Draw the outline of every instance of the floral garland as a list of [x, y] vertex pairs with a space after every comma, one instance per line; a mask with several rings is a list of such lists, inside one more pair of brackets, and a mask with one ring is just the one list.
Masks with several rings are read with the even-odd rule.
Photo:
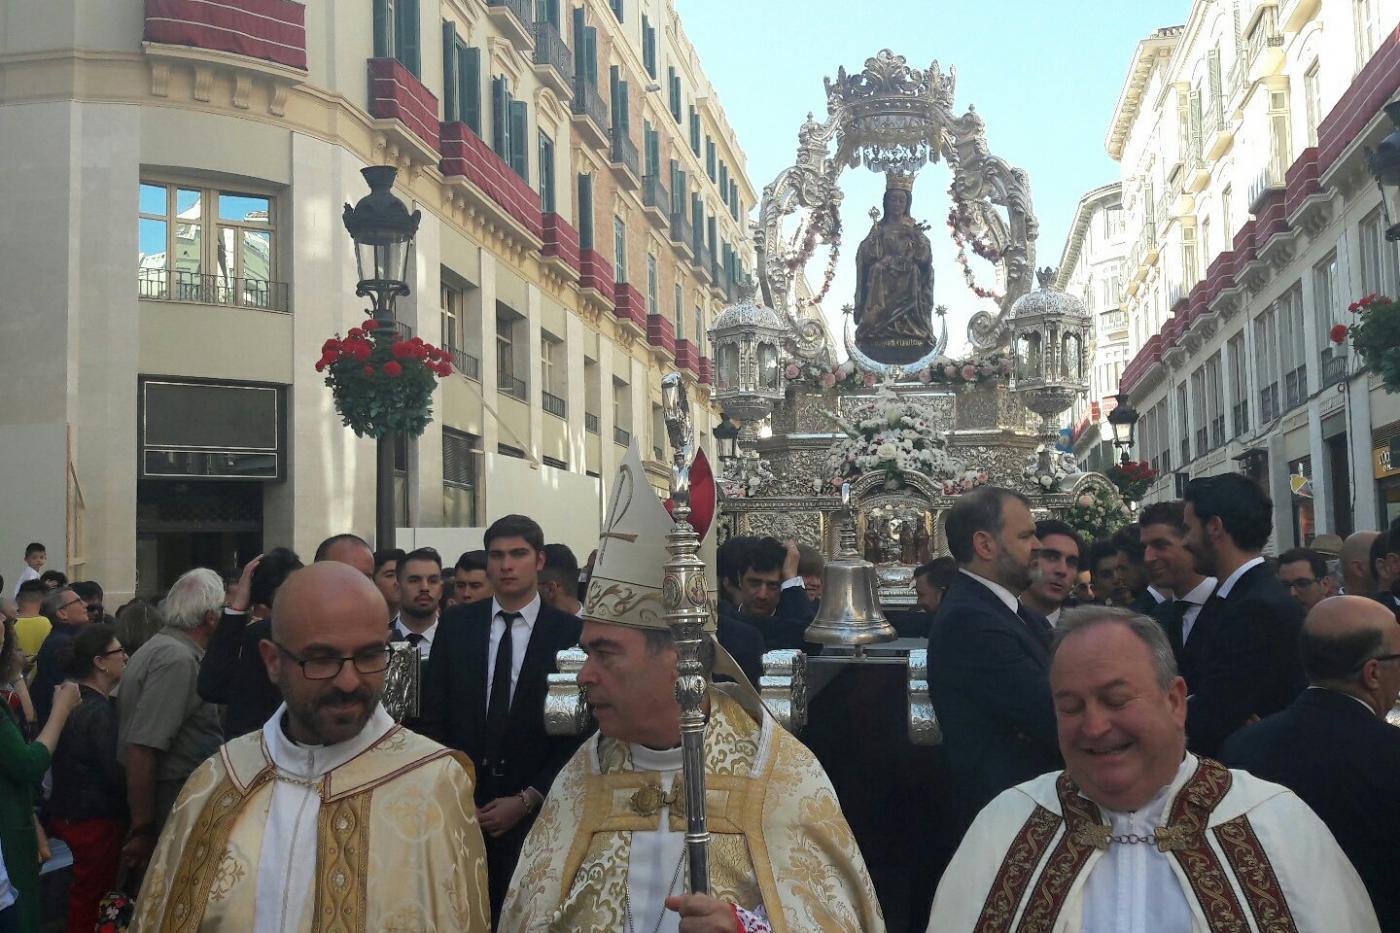
[[1080, 494], [1064, 516], [1064, 520], [1074, 528], [1087, 542], [1107, 539], [1120, 528], [1129, 523], [1130, 518], [1120, 501], [1115, 501], [1116, 497], [1111, 497], [1107, 490], [1094, 486], [1090, 491]]
[[[1011, 375], [1013, 362], [1007, 354], [993, 353], [980, 358], [946, 359], [937, 360], [927, 368], [911, 375], [922, 384], [951, 385], [974, 384]], [[826, 389], [837, 388], [844, 391], [877, 386], [880, 380], [875, 374], [860, 371], [854, 361], [848, 360], [830, 368], [811, 360], [789, 360], [783, 372], [790, 385], [804, 385]]]
[[975, 488], [990, 483], [990, 477], [986, 472], [975, 470], [966, 470], [957, 476], [943, 483], [943, 495], [948, 496], [956, 496], [970, 491]]
[[765, 484], [776, 479], [770, 468], [770, 464], [755, 451], [749, 450], [740, 450], [735, 458], [727, 464], [720, 479], [720, 490], [726, 498], [745, 498], [755, 496]]
[[1002, 252], [978, 236], [965, 237], [961, 231], [971, 228], [973, 219], [970, 206], [958, 197], [955, 186], [950, 185], [948, 193], [953, 202], [947, 220], [951, 236], [958, 249], [956, 260], [960, 266], [967, 286], [979, 298], [1001, 301], [1004, 295], [992, 289], [984, 288], [979, 285], [971, 268], [967, 250], [969, 244], [975, 254], [994, 264], [1002, 259]]
[[796, 254], [785, 261], [788, 272], [793, 273], [804, 267], [814, 254], [820, 230], [824, 222], [830, 226], [831, 233], [828, 239], [831, 247], [824, 273], [822, 287], [815, 295], [801, 302], [809, 307], [819, 305], [829, 292], [835, 277], [840, 255], [842, 227], [839, 212], [828, 204], [813, 210], [801, 235], [801, 246]]
[[933, 425], [918, 406], [901, 399], [886, 386], [871, 400], [854, 408], [847, 419], [828, 413], [847, 435], [832, 446], [828, 456], [828, 468], [833, 475], [832, 486], [868, 471], [883, 471], [888, 481], [899, 481], [905, 471], [916, 471], [936, 479], [951, 479], [964, 473], [964, 464], [948, 455], [945, 439], [936, 433]]
[[1050, 451], [1048, 458], [1048, 471], [1042, 471], [1039, 452], [1031, 457], [1023, 469], [1022, 477], [1029, 484], [1046, 491], [1058, 491], [1066, 479], [1081, 472], [1073, 453]]

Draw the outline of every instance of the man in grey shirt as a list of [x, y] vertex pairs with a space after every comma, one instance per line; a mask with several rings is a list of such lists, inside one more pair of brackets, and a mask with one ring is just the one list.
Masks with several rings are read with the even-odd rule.
[[220, 747], [222, 736], [216, 706], [203, 701], [196, 691], [200, 664], [223, 607], [226, 592], [221, 577], [210, 569], [198, 568], [179, 577], [161, 607], [167, 625], [143, 645], [129, 661], [118, 698], [119, 716], [118, 756], [126, 768], [131, 825], [122, 860], [134, 868], [148, 861], [159, 833], [188, 775]]

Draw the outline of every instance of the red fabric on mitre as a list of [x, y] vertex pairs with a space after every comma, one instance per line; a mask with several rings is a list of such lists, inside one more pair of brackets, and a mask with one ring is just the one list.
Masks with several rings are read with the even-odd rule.
[[[696, 531], [699, 539], [704, 540], [713, 523], [717, 506], [717, 489], [711, 467], [703, 449], [697, 452], [690, 469], [690, 496], [691, 512], [689, 521]], [[669, 498], [663, 503], [669, 514], [672, 514], [672, 502]]]

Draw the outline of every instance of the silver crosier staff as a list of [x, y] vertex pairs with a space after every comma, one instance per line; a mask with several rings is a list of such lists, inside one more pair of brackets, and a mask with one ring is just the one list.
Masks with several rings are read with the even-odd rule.
[[690, 467], [694, 453], [694, 430], [684, 386], [680, 374], [673, 372], [662, 379], [662, 396], [665, 422], [674, 457], [670, 480], [673, 526], [667, 537], [668, 561], [664, 564], [663, 601], [678, 657], [678, 675], [675, 689], [681, 712], [680, 724], [687, 823], [685, 839], [689, 868], [690, 892], [709, 895], [708, 845], [710, 840], [706, 816], [704, 740], [707, 717], [705, 705], [709, 684], [702, 657], [708, 636], [705, 631], [710, 612], [699, 536], [690, 522]]

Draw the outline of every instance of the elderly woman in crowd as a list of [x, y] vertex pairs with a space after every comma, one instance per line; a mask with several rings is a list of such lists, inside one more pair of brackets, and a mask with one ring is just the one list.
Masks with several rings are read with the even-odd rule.
[[[80, 699], [79, 686], [72, 683], [63, 683], [54, 688], [49, 718], [33, 743], [26, 742], [17, 721], [7, 705], [0, 704], [0, 842], [8, 884], [16, 898], [13, 905], [0, 910], [0, 933], [37, 933], [40, 927], [39, 882], [39, 846], [41, 835], [34, 811], [35, 790], [49, 766], [63, 728]], [[6, 621], [0, 655], [0, 682], [9, 682], [19, 676], [23, 665], [23, 655], [12, 623]], [[5, 897], [4, 886], [0, 886], [0, 899]]]
[[74, 860], [69, 896], [68, 929], [71, 933], [91, 933], [96, 923], [100, 898], [114, 885], [126, 828], [125, 773], [117, 759], [118, 714], [111, 695], [126, 668], [127, 654], [110, 624], [94, 623], [87, 626], [70, 642], [71, 652], [66, 658], [66, 675], [80, 686], [81, 702], [63, 729], [53, 761], [53, 790], [50, 808], [53, 832], [68, 843]]

